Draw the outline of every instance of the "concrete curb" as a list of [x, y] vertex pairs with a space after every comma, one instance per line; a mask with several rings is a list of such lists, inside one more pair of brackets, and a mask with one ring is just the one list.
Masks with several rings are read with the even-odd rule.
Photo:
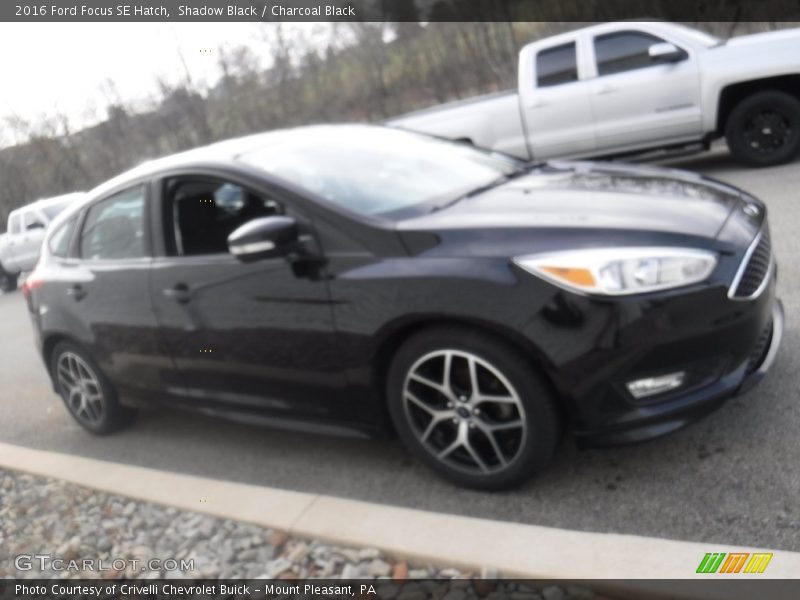
[[[479, 571], [482, 566], [495, 567], [506, 577], [549, 579], [622, 580], [600, 585], [616, 592], [662, 594], [671, 598], [694, 598], [663, 582], [646, 580], [709, 578], [694, 573], [706, 552], [774, 552], [774, 557], [763, 575], [713, 575], [714, 579], [795, 578], [800, 576], [800, 553], [648, 538], [639, 536], [582, 532], [430, 512], [204, 478], [38, 450], [0, 443], [0, 467], [71, 481], [76, 484], [132, 498], [246, 522], [345, 545], [376, 547], [392, 555], [417, 562], [443, 564]], [[737, 599], [735, 585], [720, 598]]]

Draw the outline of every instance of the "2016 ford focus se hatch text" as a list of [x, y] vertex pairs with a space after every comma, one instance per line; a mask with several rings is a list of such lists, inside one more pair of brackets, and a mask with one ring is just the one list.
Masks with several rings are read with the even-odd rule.
[[317, 126], [249, 136], [149, 162], [103, 185], [59, 216], [48, 231], [39, 264], [23, 285], [41, 353], [55, 389], [76, 421], [91, 432], [108, 433], [127, 423], [137, 405], [167, 403], [264, 424], [383, 435], [396, 432], [414, 453], [449, 480], [475, 488], [496, 489], [519, 484], [548, 463], [565, 428], [585, 447], [635, 442], [666, 434], [703, 415], [759, 380], [774, 361], [783, 330], [783, 310], [775, 295], [776, 270], [764, 204], [741, 190], [689, 173], [654, 168], [578, 163], [525, 164], [504, 156], [408, 132], [369, 126]]

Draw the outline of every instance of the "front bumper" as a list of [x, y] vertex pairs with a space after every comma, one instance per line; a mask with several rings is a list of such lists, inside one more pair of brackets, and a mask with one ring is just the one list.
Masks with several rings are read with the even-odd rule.
[[723, 405], [727, 399], [752, 389], [768, 372], [775, 360], [782, 340], [785, 324], [784, 308], [781, 300], [776, 298], [773, 303], [771, 314], [771, 324], [768, 341], [761, 347], [754, 348], [758, 352], [734, 370], [724, 375], [712, 384], [675, 398], [649, 406], [650, 414], [643, 412], [640, 418], [616, 427], [611, 427], [595, 430], [575, 430], [574, 434], [580, 447], [593, 448], [617, 446], [641, 442], [663, 436], [683, 427], [703, 417]]
[[752, 367], [737, 391], [736, 394], [741, 394], [749, 390], [762, 380], [771, 367], [775, 360], [782, 340], [785, 326], [785, 316], [783, 304], [780, 299], [776, 299], [773, 307], [772, 316], [772, 328], [770, 334], [770, 339], [760, 361]]

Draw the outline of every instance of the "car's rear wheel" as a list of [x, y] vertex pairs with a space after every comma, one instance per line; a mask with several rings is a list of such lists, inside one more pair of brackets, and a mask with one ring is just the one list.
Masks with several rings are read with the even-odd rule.
[[91, 357], [81, 348], [73, 343], [65, 341], [58, 344], [53, 351], [51, 362], [51, 370], [59, 393], [72, 417], [83, 427], [94, 434], [103, 435], [119, 430], [130, 422], [134, 414], [133, 410], [119, 404], [114, 388]]
[[800, 100], [791, 95], [779, 91], [769, 90], [748, 96], [737, 104], [728, 118], [725, 129], [725, 136], [732, 155], [738, 160], [750, 166], [761, 167], [777, 165], [790, 161], [800, 153]]
[[18, 281], [18, 275], [16, 274], [9, 273], [0, 268], [0, 291], [5, 292], [9, 292], [13, 291], [17, 289]]
[[398, 351], [390, 368], [387, 390], [391, 415], [401, 438], [414, 453], [440, 474], [457, 484], [478, 489], [497, 490], [520, 485], [544, 467], [553, 456], [559, 437], [560, 427], [551, 392], [532, 367], [515, 349], [492, 336], [460, 328], [438, 328], [412, 336]]

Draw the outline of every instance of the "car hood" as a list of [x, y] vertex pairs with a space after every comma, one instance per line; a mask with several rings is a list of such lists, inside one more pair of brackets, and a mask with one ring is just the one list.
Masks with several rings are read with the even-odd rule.
[[759, 202], [738, 189], [689, 172], [646, 166], [635, 166], [582, 162], [553, 162], [534, 169], [529, 173], [477, 195], [465, 198], [439, 211], [402, 221], [398, 225], [399, 230], [505, 229], [528, 228], [540, 229], [551, 228], [651, 231], [715, 238], [733, 211], [747, 203], [752, 203], [762, 210]]

